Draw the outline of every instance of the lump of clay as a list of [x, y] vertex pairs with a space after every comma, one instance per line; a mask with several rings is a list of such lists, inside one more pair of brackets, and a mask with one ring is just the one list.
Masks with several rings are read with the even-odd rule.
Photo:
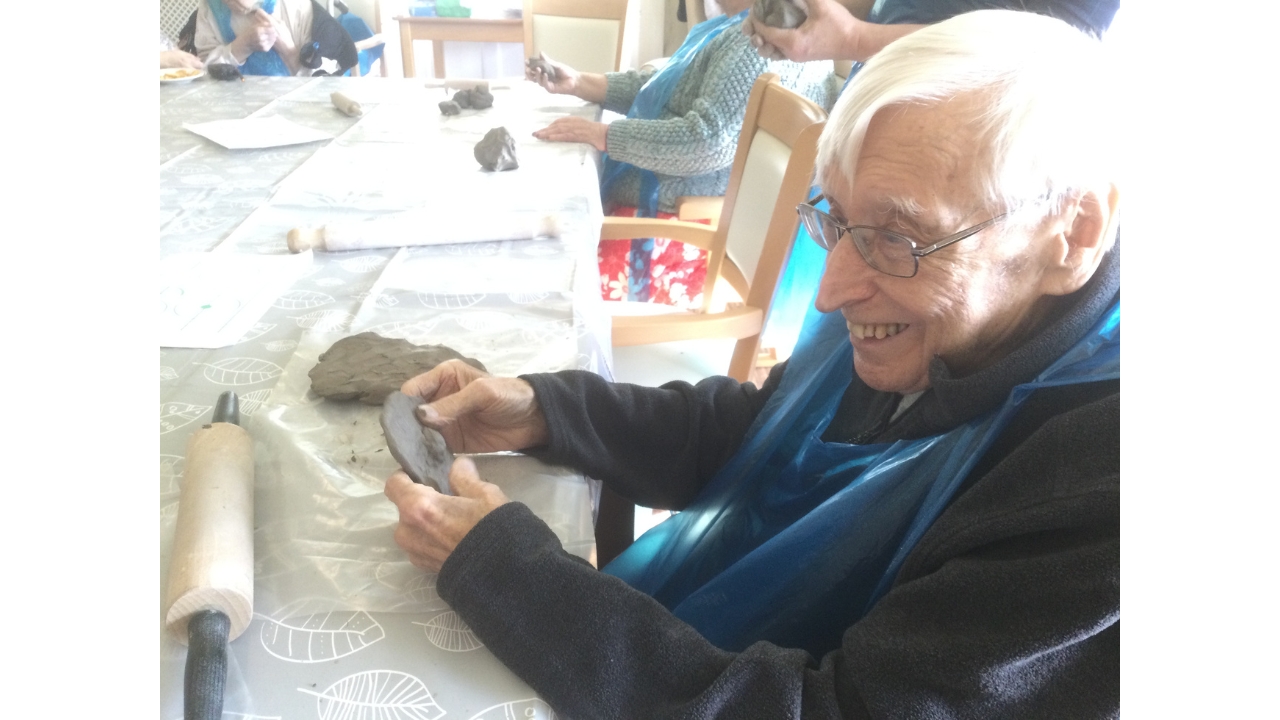
[[473, 153], [475, 158], [484, 169], [492, 171], [503, 171], [518, 168], [515, 141], [505, 127], [498, 127], [490, 130], [474, 148]]
[[460, 108], [477, 109], [487, 109], [493, 105], [493, 96], [483, 85], [479, 85], [472, 89], [458, 91], [452, 98], [452, 102], [457, 104]]
[[398, 392], [405, 381], [451, 359], [459, 359], [481, 370], [486, 369], [478, 360], [464, 357], [456, 351], [444, 345], [418, 346], [401, 339], [386, 338], [371, 332], [364, 332], [338, 341], [319, 356], [319, 362], [309, 373], [312, 389], [317, 395], [334, 400], [358, 399], [365, 404], [381, 405], [389, 393]]
[[527, 66], [531, 69], [542, 72], [550, 82], [555, 83], [560, 79], [558, 70], [546, 60], [544, 56], [540, 53], [539, 57], [530, 57], [527, 61]]
[[448, 116], [457, 115], [461, 113], [461, 107], [458, 103], [451, 101], [443, 101], [438, 104], [441, 114]]
[[752, 15], [768, 26], [776, 28], [791, 29], [798, 27], [806, 20], [807, 16], [804, 10], [799, 7], [791, 0], [755, 0], [752, 9]]
[[401, 392], [388, 393], [380, 420], [389, 451], [409, 477], [415, 482], [433, 487], [440, 492], [449, 493], [448, 474], [453, 461], [453, 456], [439, 432], [421, 425], [417, 420], [415, 413], [420, 401]]
[[215, 63], [207, 66], [206, 70], [212, 79], [223, 81], [227, 81], [239, 79], [243, 81], [243, 77], [237, 66], [227, 63]]
[[478, 86], [470, 91], [470, 101], [472, 109], [486, 109], [493, 106], [494, 97], [484, 86]]

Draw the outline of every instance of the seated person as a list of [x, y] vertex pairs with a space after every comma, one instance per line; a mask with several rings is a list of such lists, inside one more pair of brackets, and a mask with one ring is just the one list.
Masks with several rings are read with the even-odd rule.
[[196, 54], [207, 65], [223, 63], [235, 65], [244, 75], [303, 76], [341, 74], [357, 63], [355, 44], [337, 22], [312, 0], [200, 0], [196, 11], [194, 41]]
[[[534, 136], [547, 141], [588, 143], [607, 154], [601, 194], [607, 214], [670, 217], [679, 196], [721, 196], [725, 193], [750, 90], [757, 76], [766, 72], [779, 74], [783, 85], [830, 109], [839, 81], [830, 62], [802, 64], [764, 60], [738, 29], [751, 0], [724, 0], [726, 14], [693, 27], [684, 43], [659, 72], [581, 73], [553, 61], [559, 77], [554, 82], [539, 70], [527, 70], [527, 76], [553, 93], [569, 94], [603, 105], [606, 109], [626, 114], [628, 118], [607, 124], [576, 117], [560, 118]], [[667, 239], [602, 241], [599, 253], [604, 298], [659, 302], [693, 308], [701, 305], [707, 253]]]
[[1104, 718], [1119, 715], [1119, 264], [1116, 130], [1109, 68], [1099, 42], [1059, 20], [1025, 12], [985, 10], [959, 16], [905, 36], [872, 58], [841, 97], [820, 139], [816, 178], [831, 210], [801, 205], [803, 223], [830, 256], [800, 344], [761, 389], [723, 377], [653, 388], [611, 383], [581, 370], [500, 379], [453, 361], [407, 382], [402, 390], [422, 398], [419, 417], [460, 453], [516, 449], [578, 469], [641, 505], [682, 510], [641, 538], [601, 572], [567, 553], [543, 521], [480, 478], [466, 457], [453, 463], [448, 496], [394, 473], [384, 491], [400, 512], [394, 539], [417, 567], [439, 572], [436, 589], [493, 653], [565, 717]]

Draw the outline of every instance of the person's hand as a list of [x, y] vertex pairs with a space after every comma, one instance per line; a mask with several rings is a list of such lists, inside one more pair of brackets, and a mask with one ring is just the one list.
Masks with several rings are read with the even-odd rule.
[[270, 50], [278, 40], [278, 35], [269, 15], [260, 9], [256, 9], [252, 15], [255, 21], [254, 25], [244, 31], [236, 37], [235, 42], [240, 44], [249, 53], [261, 51], [265, 52]]
[[749, 37], [761, 56], [775, 60], [787, 59], [796, 62], [828, 60], [856, 59], [856, 37], [860, 21], [836, 0], [794, 0], [795, 4], [807, 13], [807, 19], [796, 29], [783, 29], [766, 26], [752, 11], [742, 23], [742, 32]]
[[469, 458], [463, 457], [455, 460], [450, 471], [450, 486], [457, 496], [444, 495], [427, 486], [414, 483], [401, 471], [394, 473], [383, 488], [385, 496], [398, 507], [399, 522], [394, 532], [394, 540], [407, 554], [411, 563], [424, 570], [438, 572], [459, 543], [486, 514], [509, 501], [501, 489], [480, 479], [474, 464]]
[[603, 153], [606, 149], [608, 124], [588, 120], [575, 116], [568, 116], [556, 119], [547, 127], [533, 133], [534, 137], [541, 140], [556, 142], [578, 142], [590, 144]]
[[448, 447], [455, 452], [487, 452], [524, 449], [544, 444], [548, 437], [547, 425], [531, 385], [521, 379], [493, 377], [459, 360], [450, 360], [404, 383], [400, 391], [423, 401], [416, 414], [420, 423], [441, 433]]
[[159, 60], [161, 69], [170, 68], [183, 68], [202, 69], [204, 66], [203, 62], [196, 56], [180, 50], [170, 50], [166, 51], [160, 51], [160, 56]]
[[270, 27], [275, 34], [276, 39], [272, 46], [279, 51], [292, 52], [296, 50], [296, 45], [289, 30], [278, 19], [261, 8], [254, 10], [254, 15], [259, 24], [264, 24]]
[[553, 68], [557, 77], [554, 81], [540, 68], [530, 67], [526, 62], [525, 71], [526, 79], [538, 84], [550, 92], [556, 94], [574, 94], [578, 88], [580, 80], [580, 73], [567, 65], [552, 60], [546, 57], [545, 53], [540, 52], [539, 57], [545, 64]]

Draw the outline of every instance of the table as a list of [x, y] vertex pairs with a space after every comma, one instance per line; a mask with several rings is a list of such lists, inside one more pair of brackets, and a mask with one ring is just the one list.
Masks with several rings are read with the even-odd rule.
[[[309, 395], [306, 372], [330, 341], [363, 330], [455, 347], [501, 375], [578, 367], [609, 375], [608, 321], [599, 304], [595, 249], [602, 217], [597, 188], [599, 154], [584, 145], [539, 143], [530, 132], [567, 112], [596, 119], [599, 107], [548, 94], [531, 84], [496, 91], [494, 108], [443, 118], [435, 107], [449, 93], [397, 78], [247, 78], [242, 82], [197, 81], [160, 87], [160, 252], [162, 259], [197, 252], [228, 259], [287, 255], [285, 232], [291, 227], [447, 205], [448, 211], [484, 217], [507, 207], [555, 209], [563, 227], [559, 238], [314, 254], [300, 277], [237, 344], [216, 349], [163, 348], [160, 353], [160, 478], [161, 590], [163, 595], [188, 435], [208, 420], [219, 392], [235, 389], [256, 448], [255, 619], [232, 645], [224, 718], [383, 717], [552, 718], [552, 710], [484, 648], [434, 591], [434, 577], [412, 568], [390, 538], [395, 509], [381, 496], [381, 484], [395, 467], [384, 449], [374, 407], [318, 400]], [[590, 556], [593, 484], [576, 474], [513, 453], [476, 457], [482, 474], [544, 517], [573, 553]], [[275, 115], [336, 136], [330, 141], [257, 150], [228, 150], [182, 128], [183, 123]], [[505, 173], [484, 173], [470, 157], [470, 147], [494, 125], [505, 125], [517, 139], [521, 168]], [[185, 649], [161, 630], [161, 719], [180, 718]], [[338, 113], [328, 99], [335, 89], [359, 101], [366, 112], [358, 120]]]
[[435, 78], [445, 78], [443, 41], [499, 42], [522, 43], [526, 40], [522, 18], [464, 18], [397, 16], [395, 20], [399, 22], [404, 76], [409, 79], [415, 76], [415, 67], [413, 45], [413, 40], [431, 40], [433, 45]]

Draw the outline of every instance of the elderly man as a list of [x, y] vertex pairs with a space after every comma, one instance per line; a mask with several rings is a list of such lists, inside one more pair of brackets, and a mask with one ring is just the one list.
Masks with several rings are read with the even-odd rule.
[[396, 473], [385, 488], [401, 515], [395, 538], [419, 567], [439, 571], [438, 590], [495, 654], [561, 712], [575, 718], [732, 717], [1087, 718], [1119, 713], [1119, 299], [1118, 203], [1106, 89], [1110, 75], [1095, 41], [1055, 19], [996, 9], [963, 15], [913, 33], [873, 58], [838, 102], [820, 142], [817, 177], [831, 211], [806, 204], [798, 212], [829, 257], [813, 313], [792, 359], [776, 367], [761, 390], [723, 378], [654, 388], [614, 385], [581, 371], [494, 379], [461, 364], [443, 366], [405, 385], [425, 401], [420, 417], [463, 453], [516, 448], [580, 468], [643, 504], [681, 509], [600, 573], [563, 552], [551, 530], [459, 459], [450, 476], [458, 497], [440, 495]]

